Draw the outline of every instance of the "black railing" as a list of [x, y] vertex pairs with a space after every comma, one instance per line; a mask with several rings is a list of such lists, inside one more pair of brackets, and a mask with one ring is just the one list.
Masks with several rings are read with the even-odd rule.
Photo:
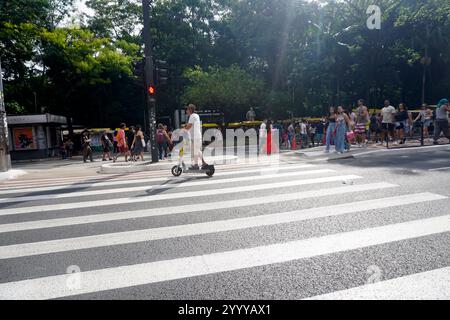
[[[420, 143], [420, 145], [409, 145], [409, 147], [406, 143], [402, 145], [400, 146], [402, 147], [396, 147], [394, 148], [390, 147], [389, 141], [390, 139], [389, 134], [387, 134], [384, 142], [386, 143], [386, 149], [407, 148], [421, 147], [425, 146], [424, 125], [425, 124], [422, 121], [418, 122], [414, 122], [410, 129], [414, 131], [412, 136], [407, 136], [407, 134], [404, 135], [405, 141], [418, 140]], [[417, 135], [415, 135], [416, 128], [420, 129], [417, 131], [419, 131]], [[431, 136], [430, 131], [428, 131], [429, 139]]]

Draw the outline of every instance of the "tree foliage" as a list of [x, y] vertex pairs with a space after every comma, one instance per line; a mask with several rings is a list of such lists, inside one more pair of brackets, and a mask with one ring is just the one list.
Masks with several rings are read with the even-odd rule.
[[252, 76], [237, 66], [234, 65], [228, 68], [209, 67], [207, 72], [198, 67], [185, 70], [185, 76], [191, 83], [186, 90], [182, 97], [182, 102], [186, 104], [193, 103], [201, 106], [205, 108], [219, 109], [224, 111], [230, 118], [238, 120], [243, 110], [249, 106], [254, 105], [259, 105], [262, 96], [264, 85], [263, 81]]

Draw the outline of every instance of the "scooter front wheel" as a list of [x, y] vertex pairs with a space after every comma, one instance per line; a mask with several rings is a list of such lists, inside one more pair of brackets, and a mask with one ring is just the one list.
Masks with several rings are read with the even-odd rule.
[[178, 177], [182, 174], [182, 170], [183, 171], [181, 167], [177, 166], [174, 166], [171, 171], [173, 176]]

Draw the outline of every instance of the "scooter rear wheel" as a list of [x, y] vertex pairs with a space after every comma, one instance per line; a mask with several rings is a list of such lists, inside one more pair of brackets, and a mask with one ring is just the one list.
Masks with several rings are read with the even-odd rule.
[[181, 167], [177, 166], [174, 166], [171, 171], [172, 175], [176, 177], [178, 177], [182, 174], [182, 170], [183, 171]]
[[207, 173], [206, 173], [208, 177], [212, 177], [215, 173], [215, 168], [214, 166], [210, 166], [207, 171]]

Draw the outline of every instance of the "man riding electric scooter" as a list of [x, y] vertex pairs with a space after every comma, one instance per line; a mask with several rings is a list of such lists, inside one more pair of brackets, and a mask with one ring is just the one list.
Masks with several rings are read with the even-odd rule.
[[198, 163], [198, 160], [201, 159], [202, 163], [202, 170], [208, 169], [208, 164], [204, 160], [202, 152], [202, 134], [200, 117], [196, 112], [196, 106], [190, 103], [187, 108], [187, 113], [189, 117], [189, 120], [184, 129], [189, 132], [190, 139], [191, 153], [192, 165], [188, 170], [200, 170]]

